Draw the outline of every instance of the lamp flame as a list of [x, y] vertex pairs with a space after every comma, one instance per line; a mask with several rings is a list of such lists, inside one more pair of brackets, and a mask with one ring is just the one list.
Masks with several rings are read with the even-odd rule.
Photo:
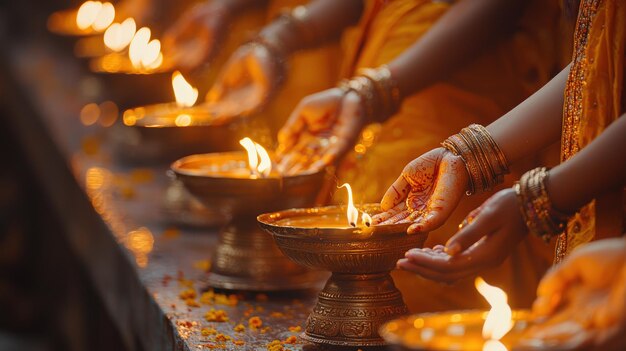
[[348, 201], [347, 216], [348, 222], [352, 227], [356, 227], [357, 222], [358, 224], [358, 219], [359, 213], [355, 206], [354, 205], [352, 191], [351, 186], [347, 183], [342, 184], [339, 188], [345, 187], [347, 189], [348, 193]]
[[76, 18], [76, 23], [79, 29], [85, 30], [93, 25], [97, 18], [102, 8], [102, 3], [99, 1], [87, 1], [79, 7]]
[[370, 227], [372, 223], [372, 219], [370, 215], [364, 212], [362, 214], [362, 222], [366, 227]]
[[187, 82], [183, 76], [179, 71], [175, 71], [172, 76], [172, 84], [174, 92], [176, 103], [181, 107], [190, 107], [194, 105], [197, 100], [198, 96], [198, 89], [194, 87]]
[[161, 65], [163, 57], [161, 51], [160, 52], [161, 46], [160, 41], [156, 39], [150, 41], [151, 33], [150, 29], [146, 27], [141, 27], [135, 34], [129, 46], [129, 57], [133, 67], [140, 69], [153, 69], [157, 68]]
[[103, 3], [99, 1], [87, 1], [79, 7], [76, 18], [76, 24], [79, 29], [85, 30], [91, 27], [94, 30], [100, 32], [106, 29], [112, 24], [115, 17], [115, 7], [109, 2]]
[[128, 46], [132, 40], [135, 34], [136, 30], [136, 24], [134, 18], [129, 18], [120, 23], [114, 23], [105, 31], [104, 36], [104, 42], [106, 47], [116, 52], [120, 52]]
[[251, 171], [253, 175], [258, 176], [267, 177], [270, 175], [272, 167], [272, 163], [268, 153], [261, 145], [253, 141], [250, 138], [246, 137], [240, 140], [240, 144], [246, 149], [248, 158], [248, 164]]
[[504, 291], [485, 282], [481, 277], [477, 277], [475, 281], [476, 288], [479, 292], [487, 301], [490, 304], [491, 308], [487, 315], [482, 331], [482, 335], [487, 341], [483, 347], [483, 351], [493, 351], [506, 350], [506, 347], [498, 341], [507, 334], [513, 327], [512, 311], [507, 301], [507, 295]]
[[102, 3], [101, 7], [91, 27], [96, 31], [100, 32], [108, 28], [113, 22], [115, 18], [115, 9], [113, 5], [109, 2], [104, 2], [106, 3]]

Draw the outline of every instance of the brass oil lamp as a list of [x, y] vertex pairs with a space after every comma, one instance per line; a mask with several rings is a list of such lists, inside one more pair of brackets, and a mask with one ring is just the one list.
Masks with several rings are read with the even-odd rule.
[[219, 241], [212, 255], [212, 264], [207, 283], [212, 287], [241, 290], [264, 291], [290, 290], [319, 287], [327, 277], [325, 273], [309, 269], [293, 262], [283, 255], [270, 236], [261, 231], [256, 221], [256, 216], [260, 213], [293, 207], [313, 205], [320, 188], [325, 180], [325, 172], [307, 173], [294, 176], [282, 176], [271, 168], [270, 156], [262, 147], [245, 137], [241, 142], [249, 152], [229, 152], [192, 155], [176, 161], [171, 168], [187, 190], [209, 208], [217, 210], [228, 218], [228, 223], [219, 233]]
[[[382, 324], [409, 312], [390, 275], [398, 260], [411, 248], [421, 247], [426, 238], [426, 233], [411, 235], [406, 234], [408, 224], [370, 226], [370, 215], [380, 212], [379, 205], [369, 204], [358, 208], [353, 206], [350, 195], [349, 205], [345, 207], [336, 206], [287, 210], [259, 215], [258, 220], [262, 228], [272, 236], [284, 254], [299, 264], [315, 269], [322, 269], [333, 273], [319, 294], [317, 303], [307, 320], [303, 338], [314, 343], [341, 346], [380, 346], [385, 344], [378, 331]], [[361, 223], [357, 222], [359, 212], [363, 213]]]

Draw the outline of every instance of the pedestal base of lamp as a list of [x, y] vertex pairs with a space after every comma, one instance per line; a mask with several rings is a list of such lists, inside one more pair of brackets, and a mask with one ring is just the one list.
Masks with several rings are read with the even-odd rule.
[[381, 346], [386, 344], [378, 332], [381, 325], [392, 319], [408, 314], [408, 310], [399, 291], [395, 286], [389, 272], [372, 274], [347, 274], [333, 273], [323, 289], [318, 296], [318, 301], [307, 321], [306, 330], [302, 338], [315, 343], [342, 346]]
[[227, 226], [220, 234], [219, 242], [213, 253], [213, 263], [207, 281], [209, 287], [236, 290], [259, 291], [272, 291], [299, 290], [313, 288], [320, 288], [328, 277], [328, 273], [309, 269], [299, 265], [290, 260], [279, 250], [271, 236], [259, 229], [256, 222], [243, 222], [239, 220]]

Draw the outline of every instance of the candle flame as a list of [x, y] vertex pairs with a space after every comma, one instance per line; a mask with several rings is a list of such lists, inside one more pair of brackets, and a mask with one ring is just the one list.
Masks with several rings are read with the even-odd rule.
[[370, 215], [364, 212], [362, 214], [362, 222], [366, 227], [370, 227], [372, 223], [372, 219]]
[[104, 42], [106, 47], [116, 52], [120, 52], [128, 46], [132, 40], [135, 34], [136, 30], [136, 24], [134, 18], [129, 18], [121, 23], [114, 23], [105, 31], [104, 36]]
[[248, 164], [251, 171], [253, 175], [258, 176], [267, 177], [270, 175], [272, 167], [272, 163], [268, 153], [261, 145], [253, 141], [250, 138], [246, 137], [242, 139], [241, 138], [240, 143], [246, 150], [248, 158]]
[[87, 1], [79, 7], [76, 18], [76, 23], [79, 29], [84, 30], [92, 26], [98, 17], [99, 13], [102, 8], [102, 3], [99, 1]]
[[150, 40], [151, 34], [150, 28], [143, 27], [135, 33], [129, 47], [129, 57], [133, 67], [140, 69], [153, 69], [157, 68], [161, 65], [163, 57], [161, 51], [161, 45], [160, 41], [156, 39]]
[[358, 219], [359, 213], [355, 206], [354, 205], [352, 191], [351, 186], [347, 183], [342, 184], [339, 188], [345, 187], [347, 189], [348, 195], [348, 201], [347, 216], [348, 222], [352, 227], [356, 227], [357, 222], [358, 224]]
[[100, 32], [104, 30], [110, 26], [113, 22], [115, 18], [115, 9], [113, 5], [109, 2], [104, 2], [106, 3], [102, 3], [101, 7], [91, 27], [96, 31]]
[[174, 92], [176, 103], [181, 107], [190, 107], [194, 105], [197, 100], [198, 96], [198, 90], [188, 83], [183, 76], [179, 71], [175, 71], [172, 76], [172, 84]]
[[484, 344], [483, 351], [496, 351], [506, 349], [498, 340], [505, 336], [513, 327], [512, 311], [507, 301], [507, 295], [504, 291], [485, 282], [481, 277], [477, 277], [475, 281], [476, 288], [479, 292], [487, 301], [490, 304], [491, 308], [486, 317], [482, 332], [483, 338], [489, 341]]

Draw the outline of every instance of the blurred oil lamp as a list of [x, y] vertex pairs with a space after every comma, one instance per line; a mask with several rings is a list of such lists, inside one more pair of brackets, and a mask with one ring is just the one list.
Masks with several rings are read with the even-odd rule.
[[[372, 225], [370, 215], [380, 212], [379, 204], [371, 204], [355, 207], [353, 203], [349, 185], [344, 184], [349, 193], [348, 206], [337, 206], [293, 209], [259, 215], [258, 221], [263, 229], [272, 235], [276, 243], [285, 255], [300, 264], [315, 269], [322, 269], [333, 273], [319, 294], [317, 303], [307, 320], [304, 339], [316, 343], [330, 345], [358, 347], [381, 346], [386, 344], [377, 331], [383, 323], [409, 312], [389, 273], [408, 249], [422, 246], [428, 234], [407, 235], [408, 224]], [[362, 212], [361, 224], [357, 219]]]
[[175, 102], [137, 107], [124, 111], [122, 119], [124, 126], [120, 137], [115, 142], [117, 153], [124, 158], [143, 161], [158, 160], [165, 160], [169, 162], [177, 158], [191, 153], [221, 151], [228, 151], [237, 149], [238, 122], [220, 123], [214, 118], [215, 114], [209, 105], [195, 105], [199, 95], [197, 88], [188, 83], [180, 72], [176, 71], [172, 74], [171, 81]]
[[[106, 31], [104, 39], [106, 47], [114, 51], [103, 56], [92, 59], [90, 65], [91, 70], [98, 73], [146, 74], [151, 74], [169, 71], [171, 66], [164, 62], [164, 58], [162, 53], [160, 40], [156, 39], [151, 39], [152, 33], [149, 27], [143, 27], [135, 31], [131, 30], [135, 28], [129, 23], [124, 28], [123, 23], [116, 27], [106, 36]], [[132, 39], [128, 41], [131, 32], [133, 32]], [[128, 46], [127, 52], [122, 51]]]
[[100, 33], [107, 29], [114, 21], [116, 12], [114, 6], [110, 2], [90, 1], [86, 1], [77, 9], [73, 9], [56, 12], [49, 16], [47, 26], [50, 31], [57, 34], [73, 36], [82, 36]]
[[389, 322], [382, 327], [380, 331], [381, 335], [397, 350], [457, 350], [480, 351], [512, 351], [530, 324], [530, 312], [526, 310], [512, 310], [507, 303], [507, 296], [504, 291], [485, 282], [482, 278], [478, 277], [475, 282], [476, 288], [492, 307], [489, 311], [455, 311], [444, 313], [418, 314]]
[[189, 192], [209, 208], [218, 209], [228, 220], [228, 224], [221, 230], [218, 244], [211, 255], [213, 263], [207, 281], [211, 287], [240, 290], [263, 291], [272, 291], [302, 289], [320, 286], [327, 276], [325, 273], [308, 269], [293, 262], [283, 255], [270, 236], [261, 231], [256, 221], [256, 216], [260, 213], [298, 206], [312, 205], [325, 179], [325, 172], [307, 173], [283, 177], [276, 169], [271, 167], [270, 155], [263, 147], [247, 138], [240, 140], [247, 152], [229, 152], [192, 155], [177, 161], [170, 167]]
[[103, 36], [92, 36], [79, 39], [74, 46], [74, 52], [77, 57], [84, 58], [90, 58], [103, 56], [114, 52], [119, 53], [125, 50], [130, 44], [136, 32], [136, 21], [132, 18], [128, 18], [120, 23], [113, 23], [105, 31]]

